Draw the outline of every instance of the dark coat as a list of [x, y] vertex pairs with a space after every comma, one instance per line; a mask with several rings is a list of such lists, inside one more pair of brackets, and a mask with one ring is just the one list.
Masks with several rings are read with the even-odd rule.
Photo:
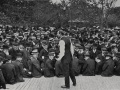
[[28, 61], [30, 58], [29, 59], [30, 54], [27, 50], [23, 50], [22, 53], [23, 53], [23, 57], [22, 61], [23, 65], [24, 68], [29, 69], [29, 66]]
[[115, 74], [120, 76], [120, 59], [114, 61], [115, 65], [115, 70], [114, 68]]
[[105, 56], [102, 56], [102, 54], [100, 54], [96, 57], [100, 60], [100, 62], [96, 62], [95, 73], [99, 75], [102, 73], [102, 69], [103, 65], [105, 62]]
[[55, 66], [55, 75], [59, 77], [61, 75], [63, 75], [62, 66], [61, 61], [56, 61]]
[[11, 63], [15, 66], [16, 74], [16, 81], [19, 82], [23, 82], [24, 81], [23, 78], [23, 65], [20, 61], [16, 60]]
[[79, 75], [82, 69], [83, 64], [84, 66], [84, 61], [83, 60], [79, 60], [77, 57], [73, 57], [73, 60], [72, 67], [76, 76]]
[[31, 57], [30, 68], [31, 73], [32, 72], [33, 77], [41, 77], [42, 76], [40, 64], [38, 60], [33, 57]]
[[[43, 48], [40, 52], [38, 58], [39, 61], [41, 65], [41, 68], [44, 69], [46, 60], [48, 59], [48, 51], [47, 51]], [[45, 58], [42, 58], [43, 57]]]
[[15, 79], [16, 75], [15, 66], [13, 64], [9, 63], [6, 63], [2, 65], [2, 70], [5, 80], [8, 84], [13, 84], [17, 81]]
[[95, 60], [95, 59], [98, 55], [99, 53], [100, 55], [100, 50], [99, 52], [96, 48], [96, 52], [93, 52], [93, 50], [90, 51], [90, 58]]
[[0, 87], [3, 86], [1, 87], [5, 89], [6, 87], [6, 83], [1, 69], [0, 70]]
[[45, 64], [44, 75], [46, 77], [53, 77], [55, 73], [54, 66], [54, 64], [52, 60], [48, 59]]
[[95, 72], [95, 61], [94, 60], [89, 58], [88, 61], [87, 59], [83, 67], [83, 71], [82, 72], [84, 73], [81, 73], [85, 76], [94, 76], [95, 74], [94, 70]]
[[12, 57], [12, 60], [16, 60], [16, 58], [17, 54], [21, 51], [17, 50], [14, 50], [12, 47], [9, 51], [9, 53]]
[[115, 65], [113, 60], [111, 59], [108, 60], [107, 59], [102, 68], [102, 70], [103, 70], [101, 74], [103, 76], [112, 76], [113, 75], [114, 65]]

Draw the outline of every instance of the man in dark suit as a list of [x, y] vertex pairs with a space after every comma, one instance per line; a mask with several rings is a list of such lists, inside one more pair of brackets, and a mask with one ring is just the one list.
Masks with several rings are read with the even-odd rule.
[[83, 67], [82, 73], [83, 71], [82, 75], [83, 73], [83, 76], [94, 76], [95, 74], [95, 61], [94, 60], [90, 58], [90, 54], [89, 53], [85, 53], [85, 61], [86, 61]]
[[112, 76], [113, 74], [114, 68], [114, 64], [115, 66], [113, 59], [112, 61], [112, 56], [109, 52], [107, 55], [106, 53], [106, 60], [102, 68], [103, 72], [102, 70], [101, 76]]
[[16, 81], [19, 82], [24, 82], [23, 77], [23, 64], [21, 63], [22, 59], [22, 53], [18, 53], [15, 61], [12, 61], [12, 63], [15, 67], [16, 75]]
[[65, 79], [65, 85], [63, 86], [61, 86], [61, 88], [65, 88], [69, 89], [70, 87], [70, 81], [69, 77], [70, 77], [73, 83], [73, 86], [76, 86], [76, 81], [74, 73], [72, 66], [72, 63], [74, 51], [73, 46], [71, 42], [69, 37], [66, 37], [64, 32], [62, 31], [58, 31], [57, 35], [62, 39], [59, 41], [60, 51], [59, 56], [60, 57], [56, 59], [59, 61], [61, 60], [63, 71], [63, 72]]
[[120, 52], [118, 52], [118, 54], [117, 52], [113, 58], [115, 65], [114, 71], [115, 75], [116, 75], [120, 76]]
[[16, 78], [16, 74], [15, 67], [11, 62], [11, 60], [10, 56], [7, 56], [7, 59], [5, 60], [5, 64], [2, 65], [2, 70], [5, 80], [8, 84], [14, 84], [16, 81], [15, 76]]
[[95, 59], [96, 65], [95, 70], [95, 74], [100, 75], [101, 75], [102, 72], [102, 68], [105, 61], [105, 54], [107, 51], [108, 50], [104, 47], [103, 46], [102, 51], [100, 54], [99, 53]]
[[38, 60], [38, 49], [37, 48], [33, 48], [32, 53], [31, 51], [32, 56], [30, 58], [30, 70], [32, 74], [32, 76], [38, 78], [42, 76], [42, 74], [40, 64]]
[[3, 63], [3, 59], [0, 55], [0, 90], [1, 88], [6, 89], [6, 83], [2, 72], [1, 67]]
[[45, 40], [43, 40], [42, 43], [42, 47], [43, 47], [38, 56], [38, 60], [39, 60], [42, 71], [44, 71], [46, 61], [48, 58], [48, 42]]
[[96, 58], [99, 53], [100, 55], [100, 51], [97, 50], [97, 45], [96, 46], [95, 44], [90, 52], [90, 58], [94, 60], [96, 59], [94, 58]]
[[49, 57], [46, 62], [45, 65], [44, 76], [47, 77], [53, 77], [55, 74], [55, 62], [56, 60], [54, 58], [55, 54], [54, 49], [50, 49], [49, 52]]

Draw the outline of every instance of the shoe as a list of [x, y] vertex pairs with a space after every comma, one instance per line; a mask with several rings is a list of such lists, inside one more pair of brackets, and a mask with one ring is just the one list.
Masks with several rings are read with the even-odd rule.
[[64, 85], [65, 86], [61, 86], [61, 88], [64, 88], [69, 89], [71, 87], [68, 87]]
[[76, 83], [73, 83], [73, 86], [76, 86]]

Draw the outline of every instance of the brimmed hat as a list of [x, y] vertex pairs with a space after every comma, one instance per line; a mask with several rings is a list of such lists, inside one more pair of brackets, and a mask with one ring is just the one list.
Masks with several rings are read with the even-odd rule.
[[103, 51], [107, 51], [107, 48], [106, 47], [102, 47], [101, 50]]
[[36, 48], [34, 48], [31, 53], [32, 54], [38, 53], [38, 49]]
[[49, 54], [47, 55], [51, 56], [55, 56], [55, 51], [52, 47], [50, 50], [49, 48]]
[[112, 57], [112, 55], [110, 53], [108, 53], [104, 55], [106, 56], [104, 57], [110, 56], [108, 57]]
[[17, 57], [22, 57], [23, 56], [22, 53], [17, 53]]
[[48, 45], [48, 41], [46, 40], [42, 40], [41, 44], [42, 42], [42, 45]]
[[84, 56], [90, 56], [90, 54], [89, 53], [85, 53]]

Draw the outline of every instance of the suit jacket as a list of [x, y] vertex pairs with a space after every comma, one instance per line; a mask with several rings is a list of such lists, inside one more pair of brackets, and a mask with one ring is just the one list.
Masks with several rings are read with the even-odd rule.
[[23, 65], [20, 61], [16, 60], [11, 63], [15, 66], [16, 74], [16, 81], [19, 82], [23, 82], [24, 81], [23, 78]]
[[16, 76], [15, 66], [11, 63], [6, 63], [2, 65], [2, 71], [6, 82], [10, 84], [14, 84], [16, 82], [15, 78]]
[[28, 61], [30, 58], [29, 59], [30, 53], [26, 50], [24, 50], [22, 51], [23, 55], [23, 60], [22, 58], [23, 66], [24, 68], [29, 69], [29, 66]]
[[73, 57], [72, 66], [72, 67], [74, 71], [75, 75], [79, 75], [82, 69], [83, 64], [84, 66], [84, 61], [80, 60], [76, 57]]
[[[48, 52], [43, 48], [40, 52], [38, 58], [39, 61], [41, 65], [41, 69], [42, 67], [44, 70], [46, 60], [48, 59]], [[42, 58], [43, 57], [45, 58]]]
[[1, 68], [0, 70], [0, 87], [2, 84], [6, 84], [3, 74]]
[[90, 58], [95, 60], [95, 59], [98, 55], [99, 53], [100, 55], [100, 51], [96, 50], [96, 52], [92, 52], [94, 51], [92, 49], [90, 52]]
[[115, 70], [115, 74], [118, 75], [120, 75], [120, 59], [117, 60], [119, 61], [114, 61], [115, 65], [115, 69], [113, 70]]
[[103, 65], [104, 64], [106, 60], [105, 61], [105, 56], [102, 56], [102, 54], [100, 54], [96, 57], [100, 60], [100, 62], [96, 62], [96, 66], [95, 71], [96, 74], [101, 74], [102, 73], [102, 69]]
[[104, 76], [112, 76], [113, 75], [114, 65], [115, 65], [113, 60], [111, 59], [108, 60], [107, 59], [103, 66], [102, 70], [103, 70], [101, 75]]
[[86, 76], [94, 76], [95, 74], [94, 70], [95, 72], [95, 61], [94, 60], [89, 58], [88, 61], [87, 59], [83, 67], [83, 75]]
[[54, 76], [55, 72], [54, 68], [54, 64], [52, 60], [48, 59], [45, 64], [44, 75], [44, 76], [49, 77], [50, 77]]
[[30, 71], [31, 71], [33, 76], [36, 77], [41, 77], [42, 76], [40, 64], [38, 60], [36, 58], [32, 57], [31, 58], [30, 67]]

